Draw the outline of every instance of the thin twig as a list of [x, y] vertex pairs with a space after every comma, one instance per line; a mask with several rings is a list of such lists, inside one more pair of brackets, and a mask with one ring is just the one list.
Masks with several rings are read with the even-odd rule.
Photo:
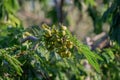
[[20, 41], [22, 43], [23, 43], [29, 40], [33, 41], [37, 41], [39, 39], [37, 37], [33, 36], [29, 36], [25, 38]]

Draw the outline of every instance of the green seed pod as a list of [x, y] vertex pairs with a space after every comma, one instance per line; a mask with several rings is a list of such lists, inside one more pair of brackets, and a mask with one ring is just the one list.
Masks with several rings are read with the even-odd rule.
[[65, 52], [61, 52], [60, 55], [62, 57], [66, 57]]
[[51, 32], [53, 34], [58, 34], [58, 30], [56, 29], [52, 29]]
[[45, 29], [45, 35], [44, 33], [45, 37], [51, 37], [52, 36], [51, 31], [47, 29], [46, 31]]
[[66, 30], [68, 28], [65, 26], [61, 26], [62, 31], [63, 30]]
[[64, 31], [62, 31], [62, 35], [65, 36], [66, 34], [66, 32]]
[[73, 43], [71, 41], [67, 41], [66, 47], [67, 45], [68, 48], [72, 48], [73, 47]]
[[62, 41], [60, 40], [62, 39], [57, 39], [58, 42]]
[[63, 49], [65, 49], [66, 51], [67, 47], [66, 45], [65, 45], [63, 45]]
[[48, 28], [50, 27], [45, 24], [43, 24], [42, 27], [44, 29], [50, 29]]
[[71, 56], [71, 52], [69, 51], [67, 55], [67, 57], [70, 57]]

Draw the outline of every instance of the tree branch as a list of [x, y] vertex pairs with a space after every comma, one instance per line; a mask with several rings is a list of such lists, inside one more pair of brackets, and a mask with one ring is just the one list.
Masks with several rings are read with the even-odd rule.
[[37, 41], [38, 39], [38, 38], [33, 36], [29, 36], [25, 38], [20, 41], [22, 43], [23, 43], [29, 40], [33, 41]]

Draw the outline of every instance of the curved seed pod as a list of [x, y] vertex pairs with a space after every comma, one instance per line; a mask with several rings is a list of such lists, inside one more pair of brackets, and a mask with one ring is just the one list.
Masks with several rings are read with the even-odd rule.
[[51, 37], [52, 36], [51, 31], [47, 29], [46, 31], [45, 29], [45, 35], [44, 33], [45, 37]]
[[49, 29], [49, 26], [45, 24], [43, 24], [42, 27], [44, 29]]

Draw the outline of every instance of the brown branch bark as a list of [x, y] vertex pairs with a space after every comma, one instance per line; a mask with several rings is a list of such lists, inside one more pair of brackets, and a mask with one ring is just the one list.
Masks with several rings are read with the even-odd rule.
[[91, 38], [87, 37], [89, 38], [86, 38], [86, 41], [87, 45], [92, 49], [90, 50], [95, 50], [97, 48], [102, 49], [106, 47], [110, 47], [110, 41], [108, 35], [104, 32], [102, 32], [102, 33], [95, 36], [96, 37]]

